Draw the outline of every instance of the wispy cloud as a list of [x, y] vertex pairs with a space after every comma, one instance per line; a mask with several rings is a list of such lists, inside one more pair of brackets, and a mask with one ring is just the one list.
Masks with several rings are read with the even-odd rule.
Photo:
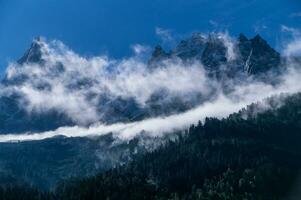
[[161, 27], [156, 27], [155, 31], [158, 36], [165, 42], [169, 42], [173, 40], [172, 33], [171, 35], [171, 30], [167, 29], [159, 28]]
[[271, 96], [283, 93], [289, 94], [301, 91], [301, 85], [297, 84], [301, 75], [301, 71], [296, 71], [295, 69], [291, 69], [287, 74], [283, 76], [281, 84], [275, 87], [261, 82], [254, 82], [251, 84], [243, 85], [235, 87], [235, 89], [231, 94], [226, 96], [222, 93], [213, 101], [204, 103], [196, 108], [180, 114], [173, 115], [166, 117], [160, 117], [152, 118], [137, 122], [127, 123], [116, 123], [111, 125], [99, 124], [95, 124], [88, 128], [81, 127], [77, 126], [73, 127], [63, 127], [53, 131], [39, 133], [17, 134], [0, 135], [0, 142], [24, 141], [33, 140], [41, 140], [61, 135], [67, 137], [91, 137], [103, 135], [110, 133], [113, 133], [116, 138], [127, 140], [131, 139], [143, 132], [144, 133], [150, 136], [155, 136], [160, 137], [172, 132], [183, 130], [196, 123], [200, 120], [204, 120], [207, 117], [213, 117], [222, 118], [252, 103]]
[[157, 93], [163, 90], [168, 91], [162, 100], [173, 97], [177, 97], [183, 99], [192, 99], [197, 95], [206, 95], [211, 92], [214, 81], [209, 84], [208, 78], [204, 69], [200, 63], [196, 62], [188, 66], [179, 60], [172, 60], [161, 63], [156, 69], [150, 70], [145, 62], [136, 56], [146, 50], [144, 46], [138, 45], [133, 47], [135, 51], [136, 55], [127, 59], [119, 60], [110, 59], [104, 56], [88, 58], [81, 57], [57, 41], [49, 43], [41, 42], [44, 64], [25, 64], [21, 65], [14, 63], [7, 68], [7, 79], [12, 81], [21, 77], [26, 77], [23, 82], [16, 85], [11, 85], [5, 89], [6, 91], [15, 92], [24, 96], [26, 109], [30, 112], [32, 111], [45, 112], [49, 110], [56, 110], [66, 114], [77, 123], [83, 125], [88, 124], [92, 122], [101, 121], [101, 114], [97, 114], [97, 110], [101, 110], [103, 105], [99, 104], [100, 99], [104, 98], [113, 100], [120, 97], [127, 99], [131, 98], [138, 102], [139, 106], [144, 107], [153, 94]]
[[[146, 64], [135, 57], [122, 60], [113, 60], [104, 56], [85, 58], [78, 55], [59, 42], [43, 43], [44, 52], [43, 59], [47, 62], [42, 66], [35, 64], [25, 64], [21, 66], [11, 64], [7, 72], [8, 78], [12, 80], [21, 75], [26, 75], [27, 79], [22, 83], [1, 89], [2, 96], [13, 91], [23, 95], [27, 101], [26, 107], [28, 111], [35, 110], [42, 112], [53, 109], [63, 112], [78, 122], [78, 126], [72, 127], [63, 127], [53, 131], [38, 133], [32, 133], [0, 135], [0, 142], [34, 140], [39, 140], [61, 135], [68, 137], [84, 137], [102, 135], [112, 132], [117, 137], [123, 139], [130, 139], [143, 132], [151, 136], [160, 136], [178, 130], [182, 130], [206, 117], [214, 117], [223, 118], [249, 104], [270, 96], [282, 93], [293, 93], [301, 91], [299, 81], [301, 74], [300, 70], [292, 67], [294, 63], [286, 63], [289, 70], [281, 76], [278, 85], [271, 85], [251, 78], [243, 81], [238, 84], [233, 84], [231, 80], [227, 84], [233, 89], [225, 95], [218, 82], [208, 77], [200, 62], [194, 62], [189, 65], [178, 60], [170, 60], [162, 63], [158, 68], [150, 70]], [[101, 122], [101, 116], [97, 111], [99, 107], [98, 101], [105, 93], [110, 98], [118, 97], [133, 98], [142, 106], [147, 106], [147, 102], [153, 93], [163, 90], [168, 90], [170, 95], [182, 98], [194, 99], [196, 94], [208, 95], [214, 91], [216, 95], [211, 100], [200, 104], [194, 108], [183, 113], [179, 113], [168, 116], [159, 116], [135, 122], [108, 124]], [[226, 34], [221, 37], [228, 49], [228, 57], [235, 59], [235, 54], [233, 41], [230, 36]], [[293, 41], [286, 46], [287, 52], [292, 52]], [[87, 128], [82, 127], [88, 122], [95, 124]]]
[[285, 47], [283, 51], [284, 55], [288, 56], [292, 56], [299, 55], [301, 54], [301, 31], [298, 29], [291, 27], [287, 27], [289, 26], [282, 25], [281, 28], [282, 32], [286, 32], [290, 34], [292, 38]]

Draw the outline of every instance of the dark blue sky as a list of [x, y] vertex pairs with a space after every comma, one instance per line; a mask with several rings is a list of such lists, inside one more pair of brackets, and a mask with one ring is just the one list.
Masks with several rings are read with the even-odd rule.
[[206, 32], [216, 30], [227, 30], [233, 35], [243, 32], [250, 36], [258, 32], [268, 39], [275, 47], [280, 36], [280, 25], [285, 25], [300, 28], [301, 24], [301, 2], [297, 0], [221, 0], [217, 1], [209, 0], [0, 0], [0, 73], [4, 71], [8, 62], [15, 60], [23, 54], [30, 44], [31, 40], [36, 36], [43, 36], [49, 39], [59, 39], [77, 52], [84, 55], [96, 55], [102, 53], [106, 53], [113, 57], [117, 58], [129, 55], [131, 51], [129, 47], [137, 43], [153, 46], [160, 41], [155, 32], [156, 27], [172, 30], [173, 34], [185, 35], [195, 31]]

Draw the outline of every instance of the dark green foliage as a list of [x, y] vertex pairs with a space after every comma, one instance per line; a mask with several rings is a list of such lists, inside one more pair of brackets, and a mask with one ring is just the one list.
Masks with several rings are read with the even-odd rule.
[[[212, 118], [207, 118], [203, 126], [200, 122], [197, 126], [191, 126], [185, 135], [180, 137], [177, 141], [169, 143], [153, 152], [138, 157], [130, 164], [84, 180], [62, 183], [57, 191], [57, 195], [62, 199], [213, 199], [279, 199], [285, 196], [293, 187], [295, 179], [301, 166], [301, 151], [300, 147], [301, 135], [301, 95], [299, 94], [288, 98], [284, 98], [285, 104], [278, 109], [257, 113], [256, 117], [249, 116], [246, 120], [242, 118], [242, 112], [232, 115], [226, 119], [220, 120]], [[248, 108], [250, 112], [256, 103]]]
[[53, 188], [60, 181], [74, 177], [83, 176], [81, 177], [91, 176], [101, 172], [106, 171], [119, 164], [128, 162], [136, 150], [140, 152], [145, 151], [142, 147], [138, 150], [137, 141], [132, 140], [129, 144], [125, 143], [116, 144], [116, 141], [111, 134], [109, 134], [95, 138], [69, 138], [59, 137], [38, 141], [33, 141], [14, 143], [1, 143], [0, 148], [0, 185], [10, 183], [25, 183], [39, 189], [46, 190]]
[[42, 193], [37, 190], [30, 187], [24, 186], [9, 186], [5, 187], [0, 187], [0, 199], [3, 200], [54, 200], [55, 198], [53, 194], [47, 193]]
[[[283, 99], [284, 105], [276, 109], [258, 113], [259, 106], [255, 103], [246, 109], [225, 119], [220, 120], [213, 118], [207, 118], [203, 124], [194, 125], [189, 128], [184, 135], [180, 135], [176, 141], [172, 141], [152, 152], [137, 156], [133, 161], [126, 165], [111, 170], [93, 177], [76, 180], [68, 180], [58, 185], [56, 191], [51, 195], [47, 194], [39, 197], [69, 200], [86, 199], [108, 199], [112, 200], [133, 199], [178, 199], [233, 200], [247, 199], [251, 200], [260, 199], [265, 200], [284, 199], [296, 186], [296, 182], [301, 166], [301, 93]], [[32, 190], [33, 200], [38, 195]], [[256, 117], [252, 114], [252, 112], [257, 112]]]

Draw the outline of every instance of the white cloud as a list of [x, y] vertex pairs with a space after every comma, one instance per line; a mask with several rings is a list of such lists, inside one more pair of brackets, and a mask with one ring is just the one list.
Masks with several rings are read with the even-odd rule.
[[[178, 130], [182, 130], [206, 117], [225, 117], [230, 114], [253, 102], [256, 102], [272, 95], [300, 92], [301, 88], [299, 81], [301, 74], [299, 69], [291, 68], [281, 78], [280, 82], [275, 86], [251, 79], [232, 85], [232, 91], [225, 95], [219, 88], [219, 84], [208, 77], [200, 63], [196, 62], [190, 65], [175, 60], [163, 62], [157, 69], [149, 70], [147, 65], [134, 57], [120, 61], [102, 57], [83, 58], [65, 47], [60, 43], [57, 42], [45, 45], [44, 58], [46, 62], [44, 66], [34, 65], [28, 65], [18, 66], [12, 63], [8, 70], [10, 80], [25, 73], [29, 78], [22, 84], [0, 90], [2, 95], [14, 91], [23, 94], [29, 103], [26, 108], [30, 110], [37, 110], [41, 112], [54, 109], [64, 112], [78, 122], [79, 126], [71, 127], [63, 127], [53, 131], [38, 133], [0, 135], [0, 142], [32, 140], [38, 140], [60, 135], [68, 137], [81, 137], [101, 135], [113, 132], [115, 136], [124, 139], [130, 139], [143, 131], [152, 136], [158, 136]], [[131, 97], [137, 100], [141, 106], [145, 106], [147, 101], [152, 94], [162, 88], [166, 89], [173, 95], [183, 98], [192, 98], [192, 94], [202, 94], [206, 96], [213, 91], [219, 91], [216, 97], [186, 112], [164, 117], [156, 117], [130, 123], [117, 123], [109, 125], [99, 122], [100, 116], [96, 111], [98, 106], [97, 101], [99, 96], [106, 94], [113, 96]], [[222, 37], [228, 49], [229, 60], [235, 58], [234, 45], [228, 35]], [[88, 128], [81, 127], [88, 122], [95, 122]], [[292, 44], [288, 44], [286, 50], [291, 53]], [[42, 85], [46, 85], [44, 90], [37, 89]], [[82, 85], [74, 89], [74, 85]], [[63, 69], [58, 63], [63, 63]], [[293, 66], [295, 63], [286, 63]]]
[[213, 117], [222, 118], [227, 116], [232, 113], [237, 111], [243, 107], [252, 103], [271, 96], [284, 93], [289, 94], [301, 91], [301, 85], [299, 84], [299, 79], [301, 75], [301, 70], [291, 69], [287, 74], [282, 77], [281, 84], [274, 86], [260, 82], [253, 82], [249, 84], [237, 85], [232, 93], [226, 96], [221, 93], [216, 99], [210, 102], [206, 102], [200, 105], [196, 108], [180, 114], [173, 115], [166, 117], [160, 117], [152, 118], [141, 121], [129, 123], [116, 123], [111, 125], [99, 124], [95, 124], [88, 128], [81, 127], [77, 126], [73, 127], [63, 127], [53, 131], [39, 133], [19, 134], [14, 134], [0, 135], [0, 142], [36, 140], [40, 140], [60, 135], [68, 137], [90, 137], [102, 135], [109, 133], [114, 133], [114, 136], [118, 138], [127, 140], [139, 135], [142, 131], [150, 136], [163, 136], [164, 134], [182, 130], [199, 121], [205, 119], [205, 117]]
[[281, 30], [282, 32], [286, 32], [290, 34], [291, 34], [292, 38], [289, 42], [287, 42], [286, 46], [283, 51], [283, 54], [287, 56], [292, 56], [301, 55], [301, 31], [298, 29], [290, 27], [283, 25], [281, 26]]
[[165, 29], [158, 27], [156, 27], [155, 31], [158, 36], [165, 42], [169, 42], [173, 40], [173, 38], [171, 34], [171, 30]]
[[[153, 94], [162, 90], [167, 90], [169, 95], [174, 97], [187, 98], [194, 93], [196, 94], [206, 95], [211, 92], [213, 85], [213, 81], [209, 84], [206, 74], [201, 64], [197, 62], [187, 66], [179, 60], [162, 62], [160, 67], [150, 71], [147, 64], [135, 56], [127, 59], [119, 60], [112, 60], [103, 56], [88, 58], [81, 57], [66, 47], [60, 42], [56, 41], [49, 43], [42, 43], [44, 64], [24, 64], [20, 66], [14, 63], [10, 65], [7, 71], [7, 77], [10, 81], [25, 76], [27, 78], [20, 84], [11, 86], [9, 89], [21, 94], [26, 100], [26, 108], [29, 112], [33, 111], [38, 111], [57, 110], [66, 114], [77, 123], [83, 125], [101, 120], [101, 116], [95, 111], [99, 108], [98, 101], [104, 94], [113, 99], [117, 97], [130, 98], [134, 99], [143, 107]], [[137, 44], [134, 48], [137, 54], [145, 50], [143, 46]]]
[[292, 27], [284, 26], [286, 25], [281, 25], [281, 31], [283, 32], [287, 32], [291, 33], [294, 37], [296, 37], [300, 36], [300, 31], [297, 29]]
[[156, 35], [160, 38], [162, 46], [166, 48], [173, 48], [176, 44], [176, 40], [177, 42], [178, 35], [176, 35], [172, 34], [172, 30], [169, 29], [165, 29], [160, 27], [156, 27], [155, 31]]
[[231, 38], [227, 32], [225, 33], [219, 33], [218, 36], [222, 40], [224, 44], [227, 49], [227, 53], [226, 56], [228, 61], [231, 61], [236, 59], [237, 57], [237, 55], [235, 51], [235, 43], [232, 38]]
[[287, 48], [284, 52], [286, 53], [284, 54], [288, 56], [295, 55], [301, 55], [301, 40], [297, 40], [292, 43], [290, 43], [287, 47]]
[[133, 51], [135, 54], [136, 55], [140, 55], [146, 53], [150, 51], [150, 47], [144, 45], [138, 44], [134, 44], [136, 45], [132, 45], [131, 47]]

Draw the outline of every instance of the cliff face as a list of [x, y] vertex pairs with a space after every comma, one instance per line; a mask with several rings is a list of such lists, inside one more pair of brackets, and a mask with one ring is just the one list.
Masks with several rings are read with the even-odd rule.
[[[207, 37], [205, 37], [201, 34], [193, 34], [190, 38], [183, 40], [173, 49], [169, 52], [167, 52], [160, 46], [155, 49], [150, 60], [150, 64], [154, 67], [157, 63], [167, 59], [178, 58], [182, 60], [182, 61], [197, 60], [201, 62], [209, 72], [215, 71], [219, 71], [221, 65], [226, 65], [227, 71], [231, 71], [232, 73], [243, 72], [254, 75], [267, 72], [274, 69], [277, 69], [280, 63], [280, 54], [269, 45], [262, 37], [258, 35], [253, 38], [249, 39], [244, 35], [240, 34], [236, 41], [224, 41], [226, 39], [216, 34], [211, 34]], [[233, 51], [236, 56], [232, 58], [229, 57], [229, 50]]]

